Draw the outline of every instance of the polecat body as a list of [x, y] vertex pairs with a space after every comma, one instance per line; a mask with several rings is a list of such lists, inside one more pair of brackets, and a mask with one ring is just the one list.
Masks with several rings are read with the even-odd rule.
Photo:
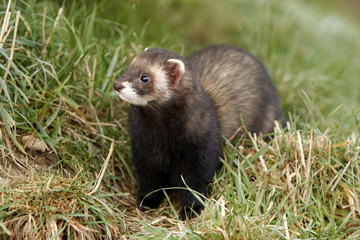
[[[115, 81], [114, 86], [122, 99], [131, 103], [128, 116], [132, 148], [133, 160], [138, 177], [138, 204], [152, 208], [157, 207], [164, 198], [163, 191], [154, 191], [162, 188], [181, 187], [187, 186], [202, 194], [206, 194], [206, 189], [220, 164], [219, 157], [221, 157], [223, 141], [220, 132], [229, 139], [241, 126], [240, 114], [246, 127], [250, 132], [263, 133], [271, 133], [275, 120], [281, 119], [277, 94], [269, 76], [261, 63], [249, 54], [238, 48], [223, 46], [212, 46], [195, 53], [188, 58], [184, 58], [168, 50], [155, 48], [147, 49], [134, 59], [120, 79]], [[180, 218], [184, 220], [186, 216], [193, 217], [190, 207], [199, 214], [203, 207], [197, 198], [187, 190], [177, 190], [180, 196], [181, 209]]]

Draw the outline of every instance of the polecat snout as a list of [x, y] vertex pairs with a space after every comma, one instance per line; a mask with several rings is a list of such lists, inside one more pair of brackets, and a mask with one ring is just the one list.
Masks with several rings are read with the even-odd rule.
[[[265, 69], [260, 62], [244, 50], [228, 46], [212, 46], [195, 53], [188, 58], [184, 58], [173, 52], [163, 49], [153, 48], [147, 49], [134, 59], [122, 76], [113, 84], [121, 99], [131, 103], [128, 116], [132, 148], [133, 161], [137, 172], [139, 189], [137, 201], [140, 208], [146, 207], [153, 208], [157, 207], [164, 198], [164, 191], [155, 191], [162, 188], [181, 187], [187, 186], [200, 193], [206, 195], [206, 189], [220, 164], [219, 157], [221, 157], [223, 141], [220, 132], [229, 139], [241, 125], [241, 119], [247, 130], [254, 133], [268, 133], [273, 130], [274, 120], [281, 119], [277, 93]], [[186, 190], [176, 190], [179, 194], [181, 207], [180, 218], [194, 217], [193, 211], [199, 214], [203, 208], [199, 200], [190, 192]]]

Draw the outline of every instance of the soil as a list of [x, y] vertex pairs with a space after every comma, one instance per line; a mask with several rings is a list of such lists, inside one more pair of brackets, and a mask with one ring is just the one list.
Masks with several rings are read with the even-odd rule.
[[[58, 170], [59, 170], [58, 157], [53, 151], [49, 150], [41, 151], [30, 148], [26, 148], [26, 155], [18, 150], [15, 145], [11, 145], [11, 152], [6, 152], [0, 145], [0, 153], [3, 155], [0, 159], [0, 185], [4, 184], [7, 180], [9, 184], [14, 182], [16, 183], [25, 181], [34, 174], [41, 176], [45, 174], [57, 174]], [[61, 169], [65, 169], [64, 173], [70, 177], [75, 175], [73, 170], [69, 167], [63, 165]]]

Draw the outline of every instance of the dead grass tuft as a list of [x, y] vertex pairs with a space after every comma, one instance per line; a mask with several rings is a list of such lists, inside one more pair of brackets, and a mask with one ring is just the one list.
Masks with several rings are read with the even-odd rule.
[[34, 178], [16, 185], [12, 184], [7, 184], [3, 185], [1, 193], [1, 202], [2, 210], [1, 214], [3, 231], [8, 235], [10, 239], [62, 239], [67, 236], [71, 236], [72, 239], [105, 239], [111, 236], [118, 238], [124, 231], [126, 222], [122, 213], [121, 205], [118, 209], [113, 209], [117, 199], [121, 199], [124, 194], [116, 195], [112, 195], [110, 199], [106, 194], [102, 195], [88, 196], [89, 188], [89, 184], [84, 183], [75, 178], [61, 178], [50, 176], [46, 179], [40, 178]]
[[[282, 236], [288, 239], [304, 236], [304, 232], [320, 232], [330, 226], [343, 230], [346, 226], [347, 232], [342, 236], [351, 236], [359, 234], [357, 228], [360, 222], [360, 209], [358, 203], [358, 197], [360, 192], [359, 173], [359, 158], [360, 148], [358, 144], [359, 136], [354, 133], [344, 142], [334, 142], [327, 133], [317, 133], [311, 128], [309, 132], [293, 131], [284, 132], [277, 127], [274, 139], [269, 143], [254, 136], [250, 136], [253, 147], [245, 148], [241, 145], [236, 148], [228, 146], [231, 151], [226, 156], [225, 162], [234, 161], [235, 165], [231, 165], [225, 169], [233, 172], [231, 181], [228, 177], [220, 178], [220, 182], [215, 182], [215, 186], [219, 189], [210, 202], [210, 212], [219, 212], [222, 221], [235, 218], [230, 225], [233, 230], [233, 235], [229, 235], [228, 225], [222, 225], [218, 231], [225, 239], [232, 239], [240, 236], [235, 234], [249, 232], [243, 235], [247, 239], [262, 236], [267, 239], [269, 233], [275, 230], [279, 232], [276, 236]], [[231, 191], [239, 198], [240, 190], [232, 181], [240, 181], [249, 190], [244, 198], [244, 205], [240, 204], [235, 200], [227, 201], [229, 195], [223, 193]], [[259, 228], [260, 232], [252, 236], [253, 228]], [[273, 225], [282, 221], [282, 226]], [[237, 173], [236, 168], [241, 168]], [[245, 181], [249, 181], [247, 186]], [[244, 207], [248, 209], [238, 209]]]

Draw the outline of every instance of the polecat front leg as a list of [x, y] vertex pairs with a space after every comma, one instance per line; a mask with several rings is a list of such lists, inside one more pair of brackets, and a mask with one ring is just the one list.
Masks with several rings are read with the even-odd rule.
[[162, 172], [151, 169], [152, 170], [144, 168], [137, 170], [138, 178], [138, 186], [139, 188], [137, 198], [137, 206], [141, 211], [145, 211], [149, 209], [158, 208], [161, 203], [165, 197], [163, 188], [167, 186], [163, 184], [167, 182], [166, 176]]

